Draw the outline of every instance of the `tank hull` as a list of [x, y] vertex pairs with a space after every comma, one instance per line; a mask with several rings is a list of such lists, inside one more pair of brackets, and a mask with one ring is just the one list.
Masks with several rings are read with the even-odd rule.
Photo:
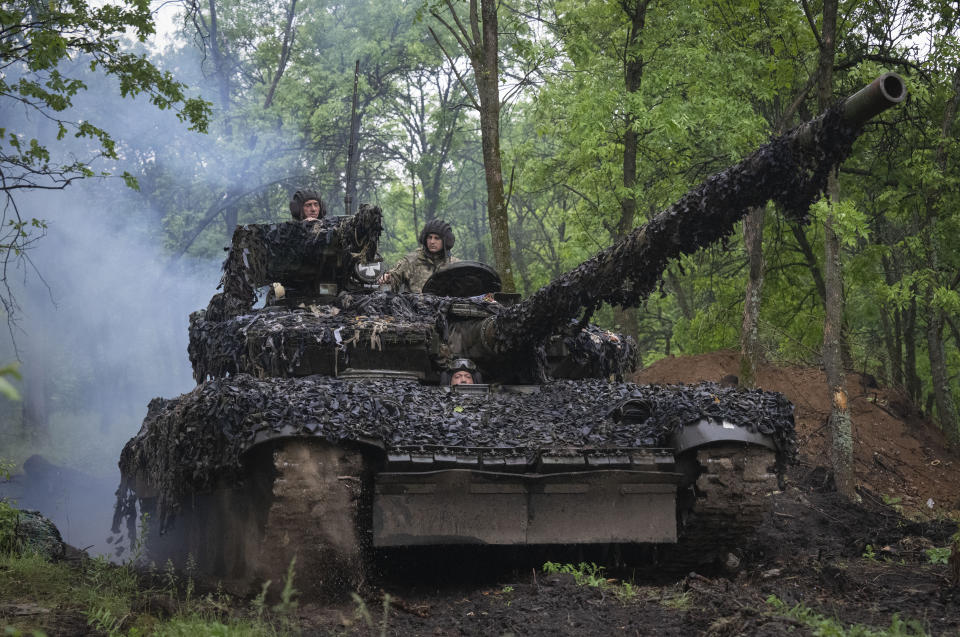
[[[675, 545], [670, 562], [676, 568], [718, 561], [744, 545], [769, 509], [778, 484], [773, 450], [743, 442], [717, 443], [684, 453], [679, 467], [663, 449], [648, 455], [649, 470], [589, 469], [548, 473], [498, 473], [465, 469], [426, 471], [388, 471], [374, 453], [316, 440], [286, 438], [258, 450], [243, 483], [191, 496], [183, 505], [175, 523], [162, 534], [151, 528], [146, 549], [148, 558], [157, 563], [171, 562], [182, 568], [194, 568], [222, 580], [231, 590], [252, 595], [269, 581], [268, 592], [277, 596], [292, 571], [296, 590], [312, 598], [336, 598], [366, 585], [377, 568], [377, 549], [431, 546], [442, 552], [444, 546], [639, 545]], [[141, 498], [141, 510], [151, 511], [156, 498]]]

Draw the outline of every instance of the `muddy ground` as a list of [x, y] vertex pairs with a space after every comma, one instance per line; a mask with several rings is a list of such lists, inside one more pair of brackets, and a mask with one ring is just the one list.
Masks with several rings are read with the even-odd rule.
[[[861, 502], [852, 504], [832, 492], [830, 476], [826, 468], [829, 400], [823, 375], [818, 369], [770, 366], [760, 374], [759, 386], [786, 394], [795, 404], [801, 457], [790, 470], [785, 490], [775, 495], [772, 510], [755, 535], [738, 548], [741, 562], [734, 570], [725, 565], [681, 571], [670, 567], [670, 555], [562, 552], [518, 555], [503, 551], [474, 554], [453, 551], [381, 556], [387, 571], [359, 603], [319, 604], [301, 599], [298, 623], [309, 634], [379, 634], [384, 626], [389, 635], [782, 635], [813, 635], [818, 617], [786, 612], [797, 605], [847, 628], [857, 624], [875, 629], [900, 628], [902, 634], [960, 635], [960, 586], [952, 580], [948, 564], [931, 564], [926, 550], [948, 546], [960, 508], [960, 457], [950, 452], [941, 433], [921, 418], [899, 392], [873, 386], [871, 379], [852, 375], [849, 382], [856, 449], [856, 473]], [[706, 355], [666, 359], [637, 374], [637, 383], [718, 381], [738, 368], [734, 352], [719, 352]], [[598, 561], [606, 565], [607, 585], [596, 587], [577, 583], [573, 575], [544, 573], [541, 567], [546, 558], [558, 562]], [[384, 617], [383, 594], [391, 595], [391, 607]]]

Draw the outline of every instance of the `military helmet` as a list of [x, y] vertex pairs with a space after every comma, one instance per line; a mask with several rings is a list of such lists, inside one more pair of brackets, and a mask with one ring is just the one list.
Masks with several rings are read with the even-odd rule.
[[307, 201], [314, 200], [318, 202], [320, 206], [319, 218], [325, 218], [327, 211], [325, 204], [317, 192], [311, 189], [303, 189], [295, 192], [289, 204], [290, 211], [294, 219], [299, 220], [303, 220], [303, 204]]
[[426, 249], [426, 239], [429, 234], [436, 234], [442, 238], [444, 253], [449, 252], [455, 244], [455, 238], [450, 224], [440, 219], [432, 219], [425, 224], [420, 234], [419, 241], [420, 245]]

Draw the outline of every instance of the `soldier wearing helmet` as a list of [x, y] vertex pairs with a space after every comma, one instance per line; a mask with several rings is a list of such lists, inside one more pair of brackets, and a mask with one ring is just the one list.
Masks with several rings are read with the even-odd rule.
[[381, 277], [380, 283], [389, 283], [394, 292], [409, 291], [419, 293], [428, 279], [440, 266], [460, 261], [449, 254], [455, 240], [450, 223], [435, 218], [424, 225], [419, 238], [420, 247], [400, 260], [395, 267]]
[[304, 221], [313, 221], [324, 218], [327, 211], [325, 205], [316, 191], [309, 189], [303, 189], [295, 192], [289, 204], [290, 212], [295, 220]]
[[482, 380], [476, 366], [471, 359], [464, 358], [455, 358], [447, 368], [443, 379], [443, 384], [454, 386], [464, 384], [481, 384]]

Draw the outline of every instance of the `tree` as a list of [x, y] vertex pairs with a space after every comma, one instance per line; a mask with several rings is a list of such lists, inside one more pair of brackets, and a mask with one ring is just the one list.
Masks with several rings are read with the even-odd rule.
[[[473, 105], [479, 114], [483, 157], [487, 190], [488, 219], [496, 268], [501, 278], [504, 291], [512, 293], [516, 290], [513, 272], [506, 198], [502, 171], [500, 143], [499, 37], [498, 14], [498, 2], [492, 0], [469, 0], [467, 18], [469, 28], [462, 22], [451, 0], [445, 0], [448, 13], [445, 18], [437, 10], [431, 13], [449, 31], [472, 64], [476, 86], [476, 98], [468, 86], [464, 84]], [[440, 39], [435, 36], [438, 45], [443, 46]]]
[[[93, 7], [83, 0], [70, 0], [60, 3], [38, 3], [27, 0], [6, 1], [0, 11], [0, 112], [5, 112], [5, 126], [0, 129], [0, 188], [4, 196], [0, 249], [3, 268], [0, 276], [5, 292], [0, 295], [9, 320], [17, 306], [8, 286], [7, 267], [11, 258], [22, 255], [36, 237], [29, 229], [43, 229], [43, 220], [22, 216], [15, 194], [25, 191], [62, 189], [79, 179], [111, 175], [95, 167], [96, 160], [118, 160], [117, 143], [102, 125], [88, 120], [68, 118], [74, 98], [88, 87], [82, 73], [98, 70], [117, 80], [122, 98], [146, 94], [153, 105], [160, 109], [176, 109], [179, 120], [187, 122], [191, 130], [206, 131], [210, 111], [207, 102], [186, 96], [186, 86], [152, 64], [144, 55], [129, 51], [123, 37], [130, 31], [141, 44], [155, 30], [148, 0], [125, 0], [121, 3]], [[73, 151], [87, 157], [58, 152], [68, 135], [88, 143]], [[126, 170], [122, 175], [129, 185], [136, 187], [136, 179]], [[15, 113], [22, 129], [8, 127]], [[32, 137], [25, 129], [32, 123], [36, 134]]]

